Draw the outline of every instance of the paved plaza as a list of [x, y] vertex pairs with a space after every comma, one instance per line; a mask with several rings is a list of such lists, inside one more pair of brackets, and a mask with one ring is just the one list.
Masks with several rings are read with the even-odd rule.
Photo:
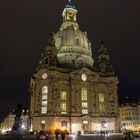
[[[113, 134], [115, 135], [110, 135], [108, 138], [104, 136], [96, 135], [80, 135], [82, 136], [71, 135], [67, 136], [65, 140], [124, 140], [123, 136], [120, 134]], [[27, 137], [29, 138], [25, 137], [23, 138], [19, 137], [15, 137], [5, 136], [0, 136], [0, 140], [37, 140], [37, 138], [35, 137]], [[49, 137], [49, 140], [54, 140], [56, 139], [52, 136], [53, 137]], [[59, 140], [61, 140], [60, 137]]]

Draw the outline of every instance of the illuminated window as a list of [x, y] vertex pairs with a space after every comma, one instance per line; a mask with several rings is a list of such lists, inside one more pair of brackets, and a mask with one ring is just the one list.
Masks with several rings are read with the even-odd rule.
[[42, 100], [47, 100], [47, 95], [42, 94], [44, 95], [42, 95]]
[[45, 124], [45, 120], [43, 120], [42, 119], [41, 124]]
[[47, 112], [47, 105], [48, 101], [47, 103], [48, 93], [48, 87], [47, 86], [43, 86], [42, 89], [42, 105], [41, 103], [42, 107], [41, 112], [42, 114], [46, 114]]
[[62, 102], [61, 105], [61, 114], [66, 114], [66, 102]]
[[47, 86], [43, 86], [42, 90], [42, 94], [47, 94], [48, 92], [48, 87]]
[[83, 101], [86, 101], [87, 99], [87, 89], [86, 88], [82, 88], [81, 93], [82, 93], [82, 97], [81, 97]]
[[66, 91], [61, 91], [61, 100], [66, 100]]
[[99, 108], [100, 112], [105, 112], [105, 108], [104, 104], [99, 104]]
[[47, 107], [42, 107], [42, 111], [41, 109], [42, 114], [46, 114], [47, 112]]
[[82, 108], [88, 108], [88, 103], [86, 102], [82, 102]]
[[42, 100], [47, 100], [47, 99], [48, 95], [47, 97], [48, 91], [48, 87], [47, 86], [43, 86], [42, 91]]
[[42, 101], [42, 106], [47, 106], [47, 101]]
[[88, 121], [84, 120], [86, 121], [83, 121], [83, 124], [88, 124]]
[[100, 92], [99, 97], [99, 102], [104, 102], [104, 94], [101, 94]]
[[88, 114], [88, 109], [82, 109], [82, 114]]

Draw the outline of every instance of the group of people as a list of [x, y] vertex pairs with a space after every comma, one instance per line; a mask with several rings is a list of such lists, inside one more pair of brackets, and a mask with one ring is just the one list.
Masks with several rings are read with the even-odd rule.
[[103, 131], [101, 130], [100, 132], [101, 136], [105, 136], [105, 139], [108, 140], [109, 140], [109, 132], [107, 131]]
[[131, 132], [125, 132], [124, 134], [125, 140], [132, 140], [133, 138], [133, 133]]
[[43, 131], [40, 131], [38, 135], [38, 140], [48, 140], [49, 135], [47, 135], [49, 134]]
[[124, 132], [124, 136], [125, 140], [140, 140], [140, 129], [138, 133], [138, 131], [128, 131]]
[[66, 133], [63, 131], [59, 132], [57, 129], [55, 132], [55, 136], [56, 140], [58, 140], [59, 134], [61, 136], [61, 140], [65, 140]]
[[[64, 131], [55, 130], [55, 140], [58, 140], [59, 136], [61, 137], [61, 140], [65, 140], [66, 134], [66, 132]], [[39, 135], [38, 136], [38, 140], [48, 140], [49, 138], [49, 134], [43, 131], [40, 131]]]

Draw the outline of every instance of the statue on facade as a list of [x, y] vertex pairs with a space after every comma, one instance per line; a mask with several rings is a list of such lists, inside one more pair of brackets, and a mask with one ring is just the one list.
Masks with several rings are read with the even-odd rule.
[[110, 57], [107, 51], [107, 48], [105, 48], [104, 43], [102, 40], [101, 45], [102, 45], [100, 51], [99, 49], [99, 54], [98, 58], [99, 66], [101, 72], [111, 72], [112, 71], [112, 67], [110, 63]]
[[45, 55], [44, 56], [45, 60], [45, 64], [49, 64], [47, 65], [52, 66], [57, 65], [57, 49], [55, 45], [55, 33], [52, 32], [48, 41], [48, 45], [45, 50]]
[[48, 46], [54, 47], [55, 45], [55, 37], [54, 39], [55, 34], [56, 33], [52, 32], [48, 41]]

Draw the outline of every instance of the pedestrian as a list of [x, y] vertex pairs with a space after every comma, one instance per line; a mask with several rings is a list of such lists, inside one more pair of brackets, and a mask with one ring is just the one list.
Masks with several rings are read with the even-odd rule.
[[133, 140], [133, 133], [131, 132], [129, 132], [128, 137], [129, 140]]
[[128, 132], [124, 132], [124, 134], [125, 140], [128, 140]]
[[55, 130], [55, 136], [56, 140], [58, 140], [59, 134], [58, 130]]
[[102, 138], [103, 131], [101, 129], [100, 133]]
[[105, 136], [106, 140], [109, 140], [109, 135], [107, 130], [105, 133], [106, 135]]
[[40, 133], [38, 139], [39, 140], [48, 140], [48, 136], [44, 131], [40, 131]]
[[62, 131], [61, 134], [61, 140], [65, 140], [65, 135], [66, 135], [64, 131]]

